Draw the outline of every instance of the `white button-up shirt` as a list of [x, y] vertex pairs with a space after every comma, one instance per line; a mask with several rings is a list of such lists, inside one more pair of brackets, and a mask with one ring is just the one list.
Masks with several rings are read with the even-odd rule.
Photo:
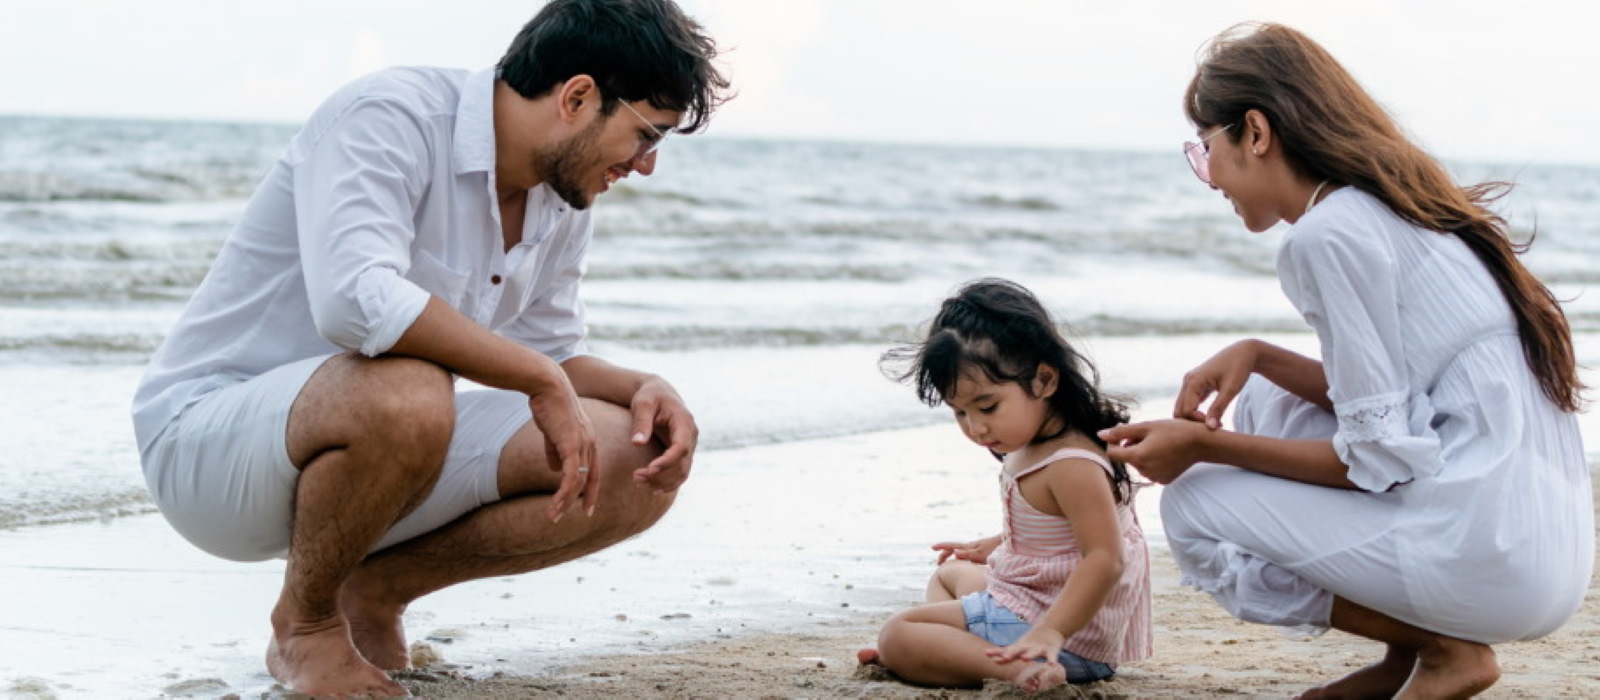
[[201, 285], [152, 361], [134, 398], [134, 422], [141, 453], [182, 409], [210, 392], [301, 359], [348, 350], [374, 356], [389, 350], [420, 315], [432, 295], [487, 328], [560, 362], [583, 352], [584, 312], [577, 293], [593, 225], [588, 211], [575, 211], [543, 184], [529, 192], [521, 242], [506, 252], [496, 194], [493, 107], [494, 72], [397, 67], [362, 78], [337, 92], [315, 112], [262, 182]]

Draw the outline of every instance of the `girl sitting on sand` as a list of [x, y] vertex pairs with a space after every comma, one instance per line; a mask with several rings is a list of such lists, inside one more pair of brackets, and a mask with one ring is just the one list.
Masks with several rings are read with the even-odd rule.
[[1109, 461], [1095, 432], [1126, 421], [1125, 406], [1099, 393], [1095, 369], [1064, 340], [1044, 308], [1028, 290], [1001, 279], [969, 283], [944, 302], [923, 343], [888, 351], [883, 360], [931, 406], [942, 402], [951, 408], [964, 434], [1000, 459], [1004, 525], [1002, 534], [976, 542], [935, 544], [940, 564], [928, 587], [928, 604], [896, 614], [882, 627], [878, 648], [861, 650], [863, 663], [880, 662], [903, 681], [932, 686], [974, 686], [989, 678], [1009, 681], [1032, 693], [1067, 682], [1082, 683], [1110, 678], [1120, 662], [1147, 658], [1151, 647], [1150, 583], [1146, 542], [1133, 510], [1133, 486], [1123, 465]]

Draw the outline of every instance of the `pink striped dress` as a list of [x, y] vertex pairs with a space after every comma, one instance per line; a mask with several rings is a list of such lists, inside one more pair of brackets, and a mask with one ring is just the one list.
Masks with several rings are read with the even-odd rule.
[[[1032, 626], [1055, 601], [1082, 556], [1072, 524], [1067, 518], [1042, 513], [1027, 503], [1018, 487], [1018, 479], [1065, 458], [1081, 458], [1095, 462], [1110, 473], [1111, 467], [1104, 456], [1088, 450], [1065, 448], [1011, 476], [1002, 470], [1000, 479], [1005, 516], [1002, 544], [989, 556], [988, 593]], [[1125, 570], [1106, 602], [1089, 623], [1068, 638], [1062, 647], [1083, 658], [1110, 664], [1147, 659], [1152, 649], [1151, 591], [1148, 548], [1131, 502], [1117, 505], [1116, 512], [1122, 536]]]

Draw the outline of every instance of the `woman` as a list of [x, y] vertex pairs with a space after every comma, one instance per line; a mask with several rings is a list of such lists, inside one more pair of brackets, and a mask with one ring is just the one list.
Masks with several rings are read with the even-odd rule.
[[[1502, 182], [1460, 188], [1435, 160], [1418, 148], [1335, 60], [1309, 38], [1285, 26], [1239, 26], [1213, 40], [1186, 92], [1183, 105], [1201, 140], [1185, 148], [1198, 178], [1228, 198], [1249, 230], [1261, 233], [1281, 220], [1291, 223], [1276, 264], [1284, 292], [1318, 334], [1321, 361], [1252, 339], [1230, 346], [1184, 376], [1172, 420], [1120, 426], [1101, 435], [1114, 445], [1107, 453], [1165, 484], [1161, 513], [1185, 582], [1202, 588], [1239, 618], [1320, 633], [1330, 626], [1388, 644], [1382, 660], [1303, 697], [1466, 697], [1495, 683], [1500, 673], [1490, 644], [1545, 636], [1565, 622], [1580, 606], [1593, 564], [1593, 508], [1589, 476], [1575, 418], [1582, 392], [1565, 317], [1550, 292], [1521, 265], [1501, 219], [1485, 208], [1510, 187]], [[1221, 430], [1220, 417], [1234, 403], [1234, 431]]]

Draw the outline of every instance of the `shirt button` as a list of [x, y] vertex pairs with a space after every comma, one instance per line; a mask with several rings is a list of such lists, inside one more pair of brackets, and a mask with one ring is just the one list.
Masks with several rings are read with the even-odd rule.
[[490, 278], [491, 283], [494, 285], [499, 285], [502, 281], [502, 277], [499, 275], [492, 275]]

